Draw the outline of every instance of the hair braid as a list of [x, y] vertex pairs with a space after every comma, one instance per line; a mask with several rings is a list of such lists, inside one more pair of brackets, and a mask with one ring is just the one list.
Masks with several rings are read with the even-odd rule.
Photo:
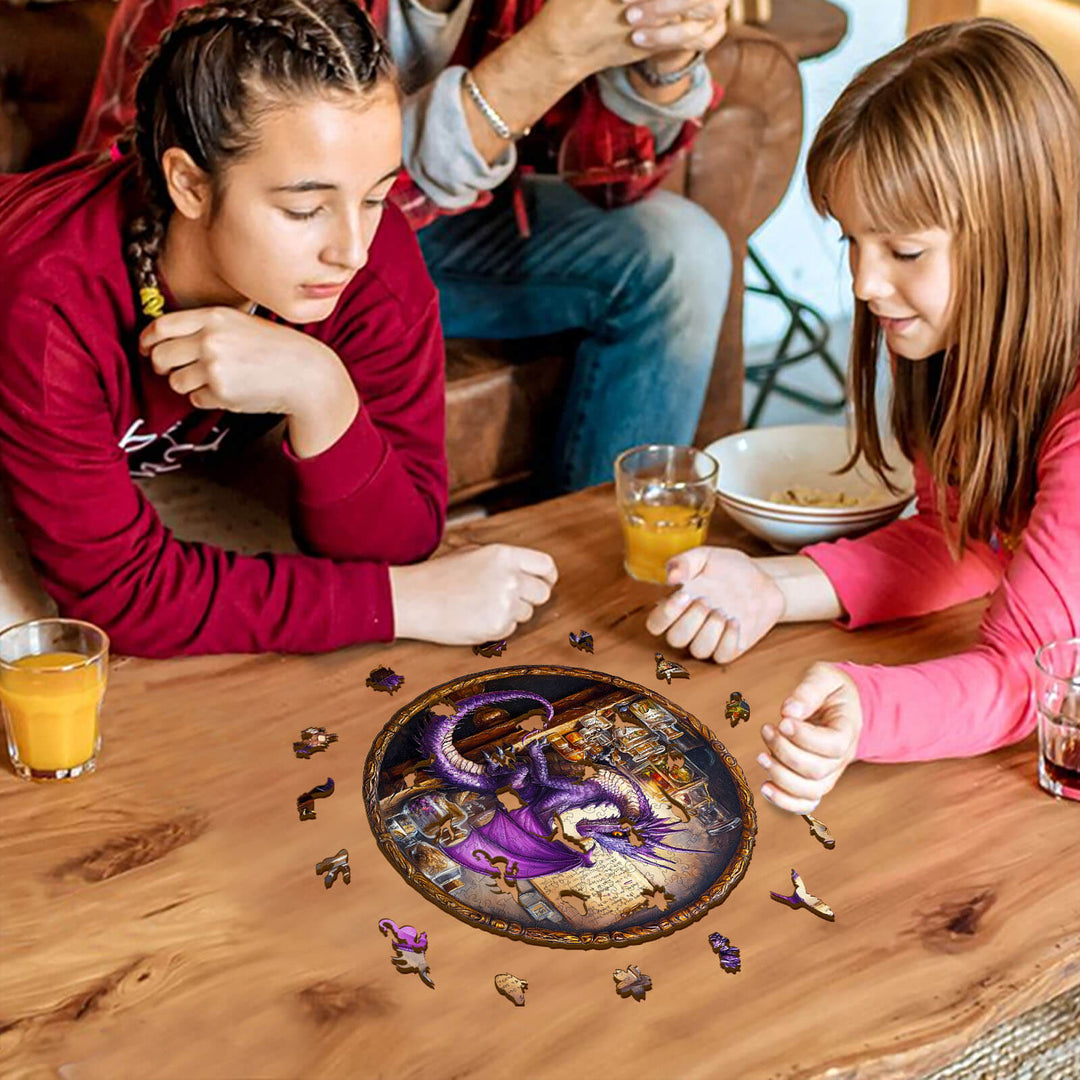
[[216, 184], [225, 165], [254, 146], [252, 106], [257, 89], [284, 95], [331, 89], [353, 94], [367, 92], [383, 77], [393, 78], [393, 67], [385, 46], [364, 10], [352, 0], [223, 0], [215, 4], [183, 10], [147, 58], [136, 88], [134, 129], [129, 137], [137, 157], [145, 212], [130, 222], [126, 248], [144, 314], [157, 318], [165, 307], [155, 268], [173, 206], [161, 164], [164, 151], [179, 146]]

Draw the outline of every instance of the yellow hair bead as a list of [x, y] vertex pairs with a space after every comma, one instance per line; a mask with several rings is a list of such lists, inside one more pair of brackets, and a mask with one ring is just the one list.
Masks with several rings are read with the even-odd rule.
[[165, 302], [164, 296], [160, 289], [155, 286], [139, 288], [139, 296], [142, 312], [152, 318], [156, 318], [163, 314]]

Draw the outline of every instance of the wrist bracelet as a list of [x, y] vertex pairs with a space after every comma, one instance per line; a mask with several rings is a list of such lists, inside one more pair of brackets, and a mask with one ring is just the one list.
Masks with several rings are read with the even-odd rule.
[[656, 71], [651, 65], [648, 58], [635, 62], [632, 66], [650, 87], [663, 87], [673, 85], [691, 73], [704, 62], [706, 52], [698, 50], [686, 65], [674, 71], [663, 73]]
[[527, 127], [516, 135], [505, 121], [486, 99], [475, 82], [470, 71], [466, 70], [463, 77], [463, 86], [478, 109], [498, 136], [507, 141], [513, 141], [529, 134], [531, 128]]

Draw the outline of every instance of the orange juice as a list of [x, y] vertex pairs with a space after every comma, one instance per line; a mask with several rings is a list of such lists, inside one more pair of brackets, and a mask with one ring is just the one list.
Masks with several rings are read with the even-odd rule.
[[671, 557], [704, 543], [708, 525], [708, 511], [703, 507], [680, 505], [663, 506], [637, 503], [620, 507], [626, 554], [625, 567], [628, 573], [637, 580], [666, 584], [666, 563]]
[[[10, 738], [15, 743], [20, 761], [34, 771], [66, 770], [82, 765], [94, 757], [98, 741], [98, 715], [105, 688], [105, 670], [103, 665], [86, 662], [87, 656], [71, 652], [50, 652], [25, 657], [0, 670], [0, 699]], [[57, 670], [68, 664], [82, 664], [71, 670]]]

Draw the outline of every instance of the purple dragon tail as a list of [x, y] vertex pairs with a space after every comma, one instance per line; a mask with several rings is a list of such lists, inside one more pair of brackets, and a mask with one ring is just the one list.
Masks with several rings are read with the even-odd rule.
[[463, 789], [485, 792], [494, 792], [504, 785], [505, 779], [491, 775], [487, 767], [467, 759], [458, 751], [453, 742], [453, 734], [459, 722], [477, 709], [498, 703], [528, 699], [540, 703], [546, 711], [546, 723], [554, 717], [554, 710], [550, 702], [540, 695], [518, 691], [493, 691], [466, 698], [456, 703], [454, 715], [447, 717], [435, 717], [422, 731], [419, 741], [421, 754], [432, 759], [431, 772], [445, 782], [454, 784]]

